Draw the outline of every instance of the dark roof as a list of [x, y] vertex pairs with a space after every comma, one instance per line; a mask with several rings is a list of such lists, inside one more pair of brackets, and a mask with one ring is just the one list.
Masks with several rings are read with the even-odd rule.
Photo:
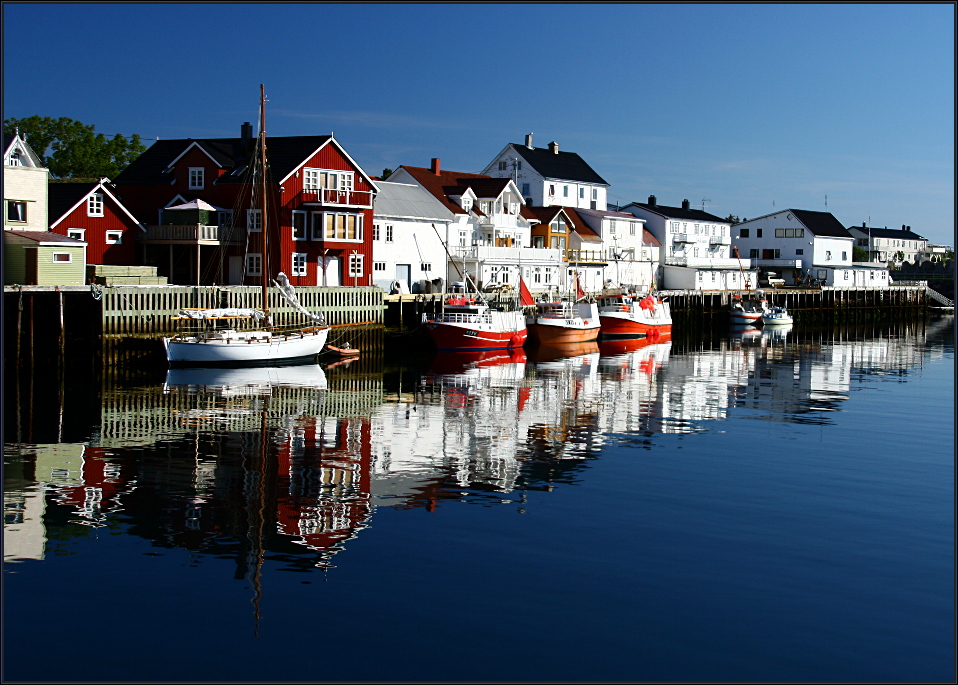
[[85, 242], [70, 237], [47, 231], [23, 231], [5, 230], [4, 235], [9, 234], [14, 235], [40, 243], [42, 242], [80, 245]]
[[495, 179], [485, 175], [441, 170], [438, 176], [431, 169], [404, 165], [400, 166], [454, 214], [466, 214], [462, 207], [448, 198], [447, 194], [458, 195], [462, 194], [466, 187], [472, 187], [478, 196], [489, 197], [489, 194], [480, 194], [479, 189], [484, 193], [489, 192], [491, 186], [486, 183], [493, 180], [500, 184], [500, 191], [494, 194], [497, 196], [509, 181], [509, 179]]
[[85, 183], [48, 183], [48, 213], [49, 221], [51, 225], [61, 218], [97, 187], [100, 183], [94, 182]]
[[856, 226], [852, 226], [848, 228], [849, 232], [853, 229], [866, 233], [873, 237], [906, 240], [922, 241], [927, 239], [908, 229], [904, 230], [900, 229], [890, 229], [886, 227], [879, 228], [875, 227]]
[[659, 214], [669, 218], [696, 221], [718, 222], [729, 223], [728, 220], [697, 209], [667, 206], [658, 204], [652, 205], [645, 203], [634, 202], [630, 204]]
[[788, 211], [795, 215], [807, 229], [817, 236], [850, 238], [852, 237], [846, 228], [830, 213], [808, 210], [803, 210], [789, 209]]
[[609, 186], [577, 153], [559, 151], [557, 154], [546, 148], [529, 148], [522, 144], [513, 143], [512, 146], [532, 168], [546, 178], [562, 179]]
[[[219, 139], [182, 139], [157, 141], [124, 170], [113, 182], [118, 184], [141, 183], [170, 183], [170, 177], [164, 173], [171, 163], [194, 142], [228, 172], [241, 171], [248, 163], [256, 141], [240, 138]], [[272, 180], [276, 182], [288, 175], [332, 137], [328, 135], [316, 136], [295, 136], [268, 138], [267, 143], [267, 152]], [[227, 173], [217, 179], [216, 183], [244, 182], [244, 173]]]

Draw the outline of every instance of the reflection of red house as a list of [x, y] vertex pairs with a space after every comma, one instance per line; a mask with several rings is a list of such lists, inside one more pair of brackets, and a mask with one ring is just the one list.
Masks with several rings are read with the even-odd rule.
[[48, 187], [48, 215], [51, 232], [85, 241], [87, 245], [87, 264], [134, 265], [136, 261], [136, 245], [138, 235], [144, 230], [134, 217], [115, 195], [106, 178], [94, 183], [50, 183]]
[[60, 489], [59, 501], [63, 504], [71, 505], [77, 508], [77, 515], [95, 524], [104, 520], [107, 513], [120, 507], [120, 495], [129, 491], [131, 479], [124, 462], [119, 462], [110, 458], [109, 452], [104, 449], [90, 446], [84, 451], [81, 473], [82, 485], [73, 487]]
[[[279, 485], [277, 492], [277, 524], [279, 532], [302, 541], [305, 546], [322, 552], [335, 553], [344, 541], [354, 537], [370, 518], [371, 448], [370, 424], [366, 419], [357, 424], [347, 419], [338, 419], [333, 435], [323, 433], [324, 418], [310, 417], [301, 422], [284, 443], [277, 448]], [[304, 445], [303, 450], [294, 450], [293, 443]]]
[[[261, 224], [258, 210], [251, 205], [249, 168], [257, 143], [249, 123], [243, 125], [240, 138], [158, 140], [114, 180], [124, 204], [147, 223], [142, 262], [155, 266], [174, 283], [200, 283], [259, 284], [261, 277]], [[283, 270], [294, 285], [370, 285], [372, 276], [372, 208], [377, 186], [333, 137], [329, 136], [268, 137], [266, 145], [270, 177], [267, 192], [276, 210], [268, 212], [267, 221], [279, 228], [279, 241], [271, 235], [269, 260], [271, 275]], [[165, 209], [193, 201], [202, 200], [213, 208], [187, 222], [177, 223]], [[220, 259], [223, 249], [228, 258]]]

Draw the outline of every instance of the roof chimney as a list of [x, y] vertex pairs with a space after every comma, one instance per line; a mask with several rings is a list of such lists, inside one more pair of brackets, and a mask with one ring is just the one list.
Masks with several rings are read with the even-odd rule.
[[252, 126], [250, 122], [244, 122], [241, 127], [241, 137], [244, 141], [252, 139]]
[[432, 173], [438, 176], [440, 175], [440, 158], [432, 158], [431, 163], [431, 169]]
[[905, 231], [906, 229], [906, 225], [902, 225], [902, 230]]
[[691, 209], [690, 208], [690, 204], [688, 199], [684, 199], [682, 202], [682, 209], [687, 210]]
[[554, 154], [558, 154], [559, 150], [558, 143], [554, 141], [549, 143], [549, 147], [550, 151]]
[[863, 222], [862, 224], [862, 228], [866, 228], [867, 226], [866, 227], [866, 222]]
[[529, 149], [533, 149], [533, 145], [532, 141], [533, 135], [534, 134], [530, 133], [525, 135], [525, 146]]
[[648, 198], [648, 204], [651, 208], [656, 206], [656, 196], [652, 195], [651, 194]]

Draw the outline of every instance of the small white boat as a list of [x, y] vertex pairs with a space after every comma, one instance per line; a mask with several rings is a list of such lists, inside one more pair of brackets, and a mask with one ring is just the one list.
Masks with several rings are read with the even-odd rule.
[[768, 326], [779, 326], [792, 325], [793, 319], [784, 306], [774, 306], [767, 310], [761, 317], [763, 325]]
[[744, 298], [737, 294], [732, 297], [732, 301], [730, 309], [730, 320], [733, 325], [759, 325], [765, 315], [769, 310], [766, 299], [761, 292], [757, 292], [752, 295], [747, 294]]

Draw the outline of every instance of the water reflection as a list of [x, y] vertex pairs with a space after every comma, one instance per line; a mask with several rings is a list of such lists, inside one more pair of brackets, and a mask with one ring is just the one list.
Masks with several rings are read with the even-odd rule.
[[[360, 360], [349, 364], [253, 369], [180, 369], [168, 371], [163, 382], [147, 386], [103, 385], [98, 418], [84, 441], [4, 445], [5, 560], [40, 559], [63, 550], [67, 542], [102, 527], [122, 528], [160, 548], [177, 548], [234, 559], [237, 578], [253, 579], [268, 550], [270, 559], [293, 571], [329, 567], [334, 556], [371, 524], [377, 506], [437, 510], [445, 500], [523, 507], [525, 493], [587, 478], [589, 465], [612, 440], [649, 446], [654, 435], [716, 431], [737, 411], [748, 409], [750, 419], [827, 425], [847, 402], [856, 376], [906, 374], [936, 348], [949, 344], [952, 318], [935, 324], [899, 326], [865, 335], [798, 333], [790, 329], [734, 329], [725, 336], [677, 345], [670, 340], [628, 340], [472, 354], [438, 354], [423, 371], [404, 366], [398, 389], [385, 391], [382, 366]], [[81, 411], [79, 404], [60, 408], [67, 414]]]

